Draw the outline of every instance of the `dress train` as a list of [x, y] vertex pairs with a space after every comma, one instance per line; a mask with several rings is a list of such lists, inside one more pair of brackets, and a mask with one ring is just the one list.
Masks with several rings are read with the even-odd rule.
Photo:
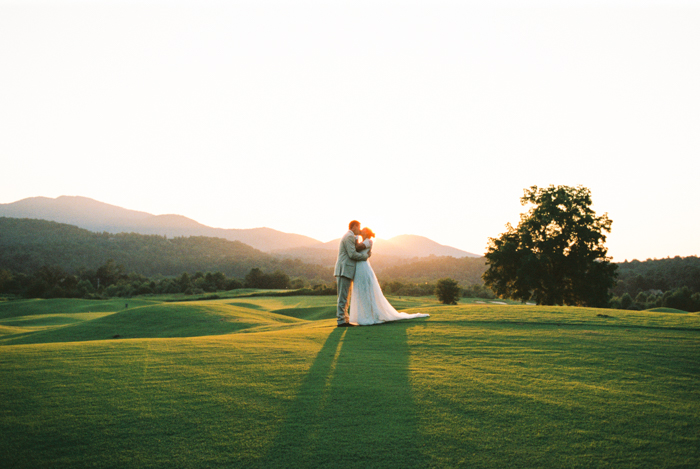
[[385, 297], [369, 261], [363, 261], [357, 263], [354, 281], [352, 289], [349, 313], [349, 322], [353, 324], [366, 325], [379, 324], [385, 322], [425, 317], [429, 317], [431, 315], [418, 313], [410, 314], [402, 312], [398, 312], [388, 301]]

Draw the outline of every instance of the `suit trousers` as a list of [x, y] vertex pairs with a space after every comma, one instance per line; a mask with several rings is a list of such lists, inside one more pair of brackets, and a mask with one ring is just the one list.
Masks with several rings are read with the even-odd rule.
[[348, 321], [348, 311], [349, 299], [352, 293], [353, 280], [349, 278], [341, 276], [337, 277], [337, 289], [338, 293], [337, 308], [337, 319], [338, 325]]

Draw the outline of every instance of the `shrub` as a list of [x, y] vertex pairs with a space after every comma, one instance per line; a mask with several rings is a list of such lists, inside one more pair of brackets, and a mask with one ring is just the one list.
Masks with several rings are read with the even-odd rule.
[[435, 293], [437, 297], [443, 304], [456, 305], [462, 291], [456, 281], [450, 278], [439, 279], [435, 289]]

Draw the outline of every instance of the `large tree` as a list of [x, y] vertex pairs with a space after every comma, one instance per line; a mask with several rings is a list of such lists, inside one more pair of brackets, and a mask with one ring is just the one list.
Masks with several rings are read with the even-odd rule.
[[485, 283], [499, 296], [524, 301], [532, 300], [538, 304], [553, 305], [606, 306], [610, 297], [610, 289], [614, 284], [617, 266], [610, 262], [605, 245], [606, 233], [610, 232], [612, 222], [607, 215], [597, 216], [591, 207], [592, 203], [590, 190], [584, 187], [554, 186], [543, 188], [533, 187], [524, 190], [521, 205], [531, 205], [528, 212], [521, 214], [519, 225], [514, 228], [510, 223], [506, 225], [507, 231], [496, 238], [490, 238], [486, 256], [488, 269], [483, 276]]

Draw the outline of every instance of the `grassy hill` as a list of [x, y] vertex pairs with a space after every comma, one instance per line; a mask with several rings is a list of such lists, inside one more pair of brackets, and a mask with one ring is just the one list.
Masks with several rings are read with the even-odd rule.
[[700, 314], [688, 314], [486, 304], [438, 305], [432, 298], [389, 298], [400, 310], [429, 312], [431, 317], [376, 326], [339, 329], [334, 327], [334, 297], [237, 297], [210, 301], [170, 302], [154, 298], [130, 299], [127, 309], [124, 301], [32, 300], [0, 303], [0, 450], [6, 467], [489, 467], [692, 467], [700, 466]]

